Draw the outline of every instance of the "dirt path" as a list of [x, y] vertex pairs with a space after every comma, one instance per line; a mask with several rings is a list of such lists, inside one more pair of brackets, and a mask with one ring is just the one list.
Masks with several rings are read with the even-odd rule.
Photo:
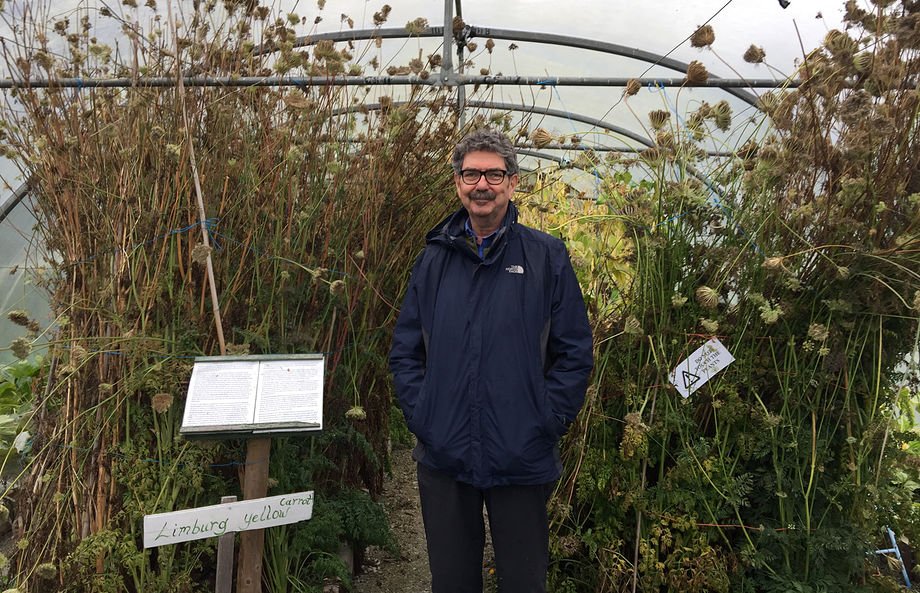
[[[395, 559], [388, 553], [375, 547], [369, 548], [366, 553], [364, 571], [353, 579], [353, 593], [430, 593], [430, 574], [428, 564], [425, 535], [419, 502], [415, 462], [411, 459], [411, 449], [403, 447], [394, 447], [392, 458], [393, 477], [386, 482], [384, 496], [384, 506], [389, 516], [390, 526], [397, 538], [401, 552], [401, 558]], [[487, 529], [487, 547], [484, 562], [484, 591], [492, 591], [490, 571], [494, 565]]]

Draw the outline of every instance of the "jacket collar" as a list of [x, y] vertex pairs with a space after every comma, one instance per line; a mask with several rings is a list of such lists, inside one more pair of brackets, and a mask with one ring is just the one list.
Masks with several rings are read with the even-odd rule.
[[[466, 238], [465, 225], [469, 215], [465, 208], [461, 208], [447, 217], [426, 234], [426, 244], [439, 244], [451, 247], [478, 260], [478, 256], [469, 249]], [[518, 211], [513, 202], [509, 201], [507, 210], [503, 218], [494, 240], [487, 260], [491, 259], [493, 255], [501, 251], [505, 242], [504, 235], [513, 233], [518, 217]]]

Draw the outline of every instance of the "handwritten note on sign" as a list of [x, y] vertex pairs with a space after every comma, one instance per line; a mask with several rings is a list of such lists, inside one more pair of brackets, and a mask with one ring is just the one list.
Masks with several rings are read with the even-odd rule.
[[680, 363], [670, 374], [670, 381], [678, 390], [684, 398], [688, 397], [711, 378], [722, 370], [735, 359], [717, 339], [713, 338], [704, 345], [694, 352], [685, 360]]
[[167, 513], [148, 515], [144, 517], [144, 547], [148, 548], [219, 536], [227, 532], [237, 532], [260, 529], [302, 521], [310, 519], [312, 515], [314, 495], [312, 491], [304, 492], [190, 509]]

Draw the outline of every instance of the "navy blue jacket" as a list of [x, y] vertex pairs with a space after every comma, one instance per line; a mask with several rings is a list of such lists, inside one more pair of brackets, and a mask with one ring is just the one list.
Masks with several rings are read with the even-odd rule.
[[401, 408], [419, 444], [413, 456], [421, 463], [480, 489], [509, 484], [528, 485], [547, 483], [561, 476], [558, 441], [575, 418], [583, 402], [592, 365], [592, 337], [582, 293], [562, 240], [517, 223], [517, 209], [510, 203], [502, 225], [484, 260], [470, 248], [465, 234], [466, 210], [462, 209], [445, 219], [426, 236], [427, 246], [416, 261], [395, 331], [389, 362]]

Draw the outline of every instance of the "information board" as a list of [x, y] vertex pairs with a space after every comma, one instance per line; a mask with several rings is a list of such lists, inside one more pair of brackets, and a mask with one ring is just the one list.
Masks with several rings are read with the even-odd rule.
[[324, 360], [321, 354], [296, 355], [219, 356], [196, 358], [189, 385], [182, 425], [180, 433], [188, 438], [243, 437], [263, 437], [321, 431], [322, 427]]

